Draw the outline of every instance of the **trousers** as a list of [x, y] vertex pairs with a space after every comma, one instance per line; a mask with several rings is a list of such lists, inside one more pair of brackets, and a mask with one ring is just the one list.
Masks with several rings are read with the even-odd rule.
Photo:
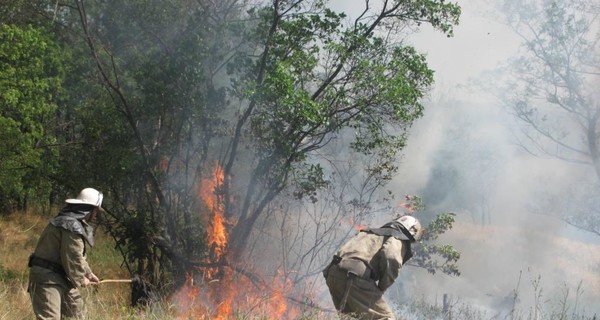
[[326, 283], [329, 289], [334, 305], [339, 312], [350, 315], [362, 320], [395, 320], [395, 315], [383, 297], [383, 293], [379, 288], [374, 280], [360, 277], [351, 273], [337, 265], [330, 265], [326, 273]]
[[38, 273], [32, 267], [28, 287], [28, 291], [30, 295], [34, 313], [37, 320], [59, 320], [67, 318], [79, 319], [83, 319], [83, 300], [79, 290], [76, 288], [68, 285], [66, 281], [54, 281], [57, 277], [50, 272]]

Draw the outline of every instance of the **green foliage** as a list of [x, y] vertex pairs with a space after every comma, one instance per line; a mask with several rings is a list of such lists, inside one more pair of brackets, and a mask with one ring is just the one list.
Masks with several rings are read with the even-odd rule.
[[[427, 22], [449, 34], [458, 17], [458, 6], [435, 1], [395, 2], [376, 19], [364, 20], [352, 26], [345, 26], [346, 15], [327, 9], [322, 1], [278, 2], [261, 7], [213, 6], [187, 7], [185, 2], [172, 1], [163, 10], [128, 2], [112, 3], [108, 6], [89, 4], [85, 11], [93, 17], [89, 30], [107, 30], [101, 34], [89, 37], [100, 81], [109, 94], [101, 99], [106, 105], [86, 118], [90, 128], [101, 128], [94, 123], [112, 126], [98, 131], [103, 136], [87, 129], [81, 134], [92, 137], [88, 142], [97, 147], [98, 156], [106, 153], [114, 159], [130, 159], [120, 165], [125, 171], [103, 163], [90, 170], [110, 179], [119, 208], [113, 215], [117, 223], [141, 226], [145, 235], [162, 234], [172, 248], [181, 248], [188, 258], [202, 257], [202, 253], [192, 254], [198, 242], [182, 236], [181, 231], [193, 225], [194, 215], [203, 210], [194, 193], [220, 154], [227, 178], [222, 189], [226, 214], [239, 222], [231, 233], [231, 245], [242, 252], [254, 224], [270, 202], [286, 188], [298, 198], [317, 201], [316, 191], [327, 184], [326, 170], [313, 155], [344, 131], [353, 131], [354, 140], [350, 146], [355, 153], [378, 158], [367, 171], [383, 181], [389, 181], [397, 168], [395, 161], [406, 142], [406, 133], [412, 122], [422, 115], [423, 107], [419, 101], [434, 79], [424, 57], [412, 48], [391, 42], [379, 35], [393, 31], [392, 25]], [[131, 243], [135, 233], [119, 234], [124, 243]], [[124, 125], [131, 131], [120, 136], [105, 132], [123, 131]], [[152, 251], [148, 248], [137, 252], [139, 260]], [[103, 115], [114, 115], [113, 121], [98, 121]], [[130, 210], [130, 198], [140, 210]], [[107, 144], [107, 136], [116, 138], [112, 144]], [[111, 110], [109, 96], [115, 101]]]
[[[354, 24], [345, 25], [345, 13], [335, 13], [319, 1], [277, 2], [253, 13], [264, 22], [258, 23], [253, 39], [258, 39], [259, 58], [243, 60], [251, 62], [238, 68], [241, 81], [234, 83], [240, 99], [247, 101], [246, 116], [238, 120], [238, 129], [249, 123], [254, 153], [248, 155], [257, 161], [250, 184], [259, 183], [269, 192], [259, 193], [252, 190], [245, 195], [247, 200], [240, 209], [240, 222], [234, 233], [236, 245], [243, 247], [253, 223], [263, 212], [264, 205], [286, 188], [307, 189], [306, 180], [289, 179], [291, 172], [308, 169], [316, 161], [311, 156], [347, 132], [351, 140], [347, 156], [353, 157], [368, 156], [376, 159], [366, 171], [383, 184], [390, 180], [397, 168], [396, 159], [406, 143], [406, 134], [412, 123], [422, 115], [423, 107], [419, 101], [433, 80], [433, 72], [428, 69], [424, 56], [417, 53], [415, 49], [380, 35], [395, 32], [399, 26], [427, 22], [451, 35], [451, 26], [457, 22], [460, 11], [458, 5], [434, 1], [397, 2], [386, 3], [386, 7], [366, 14], [369, 18], [357, 19]], [[233, 149], [229, 156], [231, 164], [240, 154], [245, 151]], [[243, 130], [237, 130], [233, 139], [242, 138]], [[319, 183], [327, 178], [313, 180]], [[295, 173], [292, 177], [303, 176]], [[255, 53], [239, 52], [247, 55]]]
[[48, 175], [52, 173], [56, 164], [57, 153], [53, 146], [57, 140], [47, 129], [53, 125], [57, 99], [61, 93], [62, 68], [59, 48], [51, 37], [42, 30], [31, 27], [22, 27], [2, 24], [0, 28], [0, 139], [2, 143], [0, 147], [0, 201], [2, 210], [24, 208], [29, 197], [39, 201], [50, 193]]
[[[452, 229], [455, 219], [455, 214], [451, 213], [440, 213], [424, 227], [425, 231], [422, 238], [414, 248], [414, 255], [408, 264], [424, 268], [429, 272], [433, 274], [439, 271], [449, 275], [460, 276], [460, 272], [456, 263], [460, 258], [461, 253], [451, 245], [447, 244], [440, 244], [435, 242], [440, 236]], [[403, 206], [414, 215], [418, 213], [427, 210], [425, 204], [419, 196], [405, 196], [406, 202]]]
[[317, 165], [310, 165], [310, 167], [306, 169], [297, 171], [298, 176], [294, 177], [295, 184], [299, 187], [293, 194], [297, 199], [301, 199], [307, 196], [313, 204], [317, 201], [317, 191], [323, 187], [329, 184], [329, 181], [324, 180], [324, 173], [322, 167]]
[[414, 262], [410, 263], [415, 263], [420, 267], [424, 268], [430, 273], [435, 274], [437, 270], [446, 274], [456, 276], [460, 276], [460, 272], [456, 263], [460, 258], [460, 252], [450, 245], [426, 244], [421, 244], [415, 252]]

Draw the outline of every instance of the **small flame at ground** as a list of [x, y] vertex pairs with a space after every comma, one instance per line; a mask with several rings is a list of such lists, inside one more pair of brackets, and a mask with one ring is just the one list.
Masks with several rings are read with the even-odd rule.
[[291, 319], [295, 318], [299, 312], [288, 307], [286, 295], [292, 289], [290, 281], [283, 281], [281, 277], [275, 276], [270, 283], [262, 283], [262, 280], [253, 279], [228, 267], [225, 276], [220, 280], [209, 281], [200, 286], [195, 286], [190, 277], [183, 287], [179, 290], [174, 298], [178, 309], [178, 319], [216, 319], [223, 320], [240, 318]]

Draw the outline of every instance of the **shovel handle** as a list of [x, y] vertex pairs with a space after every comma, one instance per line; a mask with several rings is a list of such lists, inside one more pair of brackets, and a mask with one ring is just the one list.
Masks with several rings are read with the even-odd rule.
[[102, 280], [99, 282], [100, 284], [105, 283], [132, 283], [132, 279], [104, 279], [106, 280]]

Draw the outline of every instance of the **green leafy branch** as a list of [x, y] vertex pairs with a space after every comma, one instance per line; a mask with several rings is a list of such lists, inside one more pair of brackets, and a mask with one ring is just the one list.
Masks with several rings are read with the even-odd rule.
[[[439, 271], [449, 275], [460, 276], [460, 272], [458, 268], [457, 263], [460, 258], [461, 253], [451, 245], [434, 243], [441, 235], [452, 229], [455, 219], [455, 213], [440, 213], [424, 227], [425, 231], [423, 237], [414, 247], [414, 255], [409, 264], [418, 267], [425, 268], [429, 273], [434, 274]], [[420, 211], [424, 211], [426, 207], [422, 199], [417, 196], [405, 196], [406, 202], [401, 205], [405, 208], [413, 215]]]

